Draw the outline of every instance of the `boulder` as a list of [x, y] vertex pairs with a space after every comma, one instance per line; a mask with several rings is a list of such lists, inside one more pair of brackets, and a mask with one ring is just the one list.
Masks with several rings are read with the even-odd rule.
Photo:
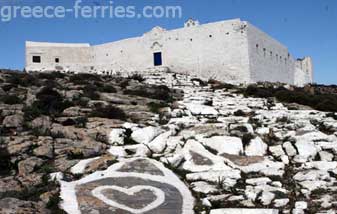
[[256, 137], [256, 138], [251, 140], [249, 144], [245, 149], [245, 154], [248, 156], [264, 156], [266, 154], [268, 146], [264, 143], [260, 137]]
[[39, 129], [40, 132], [45, 133], [49, 131], [51, 127], [52, 123], [51, 118], [48, 116], [43, 116], [39, 117], [33, 120], [31, 124], [32, 126], [32, 128]]
[[125, 131], [127, 130], [123, 129], [114, 129], [110, 132], [109, 137], [109, 144], [114, 145], [124, 145]]
[[0, 198], [3, 197], [3, 194], [10, 191], [14, 192], [18, 192], [22, 191], [22, 188], [19, 182], [20, 181], [15, 180], [14, 177], [10, 176], [11, 177], [5, 177], [0, 179]]
[[22, 128], [22, 127], [24, 123], [24, 118], [22, 114], [16, 114], [14, 115], [6, 116], [3, 121], [3, 123], [2, 123], [4, 127], [9, 128]]
[[215, 137], [207, 138], [203, 138], [201, 141], [205, 146], [210, 148], [213, 150], [217, 151], [218, 155], [226, 154], [237, 155], [241, 154], [243, 151], [243, 145], [241, 139], [236, 137], [222, 136], [213, 136]]
[[19, 162], [18, 165], [18, 167], [19, 175], [24, 176], [28, 175], [32, 172], [38, 167], [42, 165], [45, 162], [41, 159], [36, 157], [31, 157], [27, 159]]
[[156, 127], [149, 126], [149, 127], [142, 128], [137, 130], [133, 132], [131, 136], [133, 140], [137, 142], [137, 143], [146, 144], [150, 143], [153, 139], [163, 132], [160, 128]]
[[0, 213], [3, 214], [48, 214], [51, 212], [45, 208], [43, 207], [45, 206], [39, 203], [30, 201], [24, 201], [14, 198], [4, 198], [0, 200]]
[[37, 145], [39, 146], [33, 150], [34, 155], [42, 157], [53, 158], [54, 154], [53, 156], [53, 139], [50, 137], [39, 137]]
[[9, 142], [7, 148], [9, 154], [12, 155], [22, 154], [29, 150], [31, 146], [35, 144], [34, 139], [35, 141], [35, 137], [33, 136], [18, 136], [20, 137], [16, 137]]

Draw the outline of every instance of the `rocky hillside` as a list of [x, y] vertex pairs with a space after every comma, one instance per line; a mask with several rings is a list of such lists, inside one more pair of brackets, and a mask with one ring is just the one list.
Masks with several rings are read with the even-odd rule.
[[334, 102], [332, 95], [323, 106], [318, 102], [310, 107], [290, 95], [310, 95], [313, 100], [323, 94], [303, 93], [305, 89], [261, 84], [248, 87], [237, 87], [215, 81], [206, 82], [180, 74], [149, 72], [142, 76], [134, 75], [128, 78], [85, 75], [41, 74], [30, 75], [24, 74], [1, 73], [1, 148], [0, 213], [108, 213], [129, 214], [144, 213], [177, 214], [208, 213], [212, 214], [245, 213], [261, 214], [292, 213], [337, 213], [337, 114], [313, 110], [314, 108], [326, 111], [334, 106], [329, 102]]
[[[59, 198], [59, 184], [50, 179], [50, 173], [57, 172], [67, 173], [69, 169], [81, 159], [101, 156], [105, 158], [91, 169], [94, 171], [108, 166], [116, 161], [116, 157], [111, 155], [107, 151], [110, 145], [109, 134], [112, 129], [119, 127], [126, 122], [157, 126], [168, 121], [166, 109], [170, 107], [173, 101], [182, 97], [182, 92], [178, 90], [174, 91], [163, 85], [159, 86], [153, 86], [143, 83], [144, 79], [140, 76], [136, 75], [126, 78], [102, 77], [84, 74], [71, 76], [58, 73], [46, 74], [26, 74], [14, 72], [0, 72], [0, 199], [0, 213], [49, 213], [64, 213], [57, 210]], [[69, 179], [74, 179], [76, 175], [69, 174]]]

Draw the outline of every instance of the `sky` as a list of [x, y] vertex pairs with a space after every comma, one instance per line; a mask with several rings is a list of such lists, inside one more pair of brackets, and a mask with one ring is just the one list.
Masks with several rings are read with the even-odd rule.
[[[337, 84], [337, 0], [331, 0], [202, 0], [114, 0], [111, 5], [116, 6], [135, 6], [136, 11], [140, 11], [146, 6], [180, 6], [182, 10], [182, 16], [173, 18], [115, 18], [75, 18], [70, 15], [64, 18], [25, 18], [19, 17], [6, 22], [0, 21], [0, 68], [23, 69], [25, 61], [25, 41], [88, 43], [92, 45], [110, 42], [130, 37], [139, 36], [156, 26], [160, 26], [167, 29], [173, 29], [183, 27], [184, 22], [189, 18], [196, 18], [202, 23], [206, 23], [236, 18], [248, 21], [273, 37], [289, 48], [289, 52], [296, 58], [300, 58], [304, 56], [312, 56], [314, 64], [314, 82], [322, 84]], [[67, 8], [73, 8], [74, 0], [0, 0], [0, 7], [9, 6], [63, 6]], [[100, 0], [83, 0], [81, 6], [108, 5], [110, 1]], [[2, 13], [0, 18], [4, 18]]]

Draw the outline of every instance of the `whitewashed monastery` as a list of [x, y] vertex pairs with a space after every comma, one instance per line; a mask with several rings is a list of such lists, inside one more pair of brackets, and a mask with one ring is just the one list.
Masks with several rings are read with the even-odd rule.
[[290, 83], [288, 84], [301, 85], [313, 82], [313, 65], [310, 57], [295, 60], [286, 47], [248, 22], [236, 19], [200, 25], [198, 21], [189, 19], [182, 28], [171, 30], [166, 30], [160, 27], [156, 27], [142, 36], [100, 45], [92, 46], [85, 44], [46, 43], [36, 42], [26, 42], [26, 72], [41, 71], [84, 72], [109, 75], [117, 73], [140, 72], [155, 68], [162, 70], [168, 69], [173, 72], [188, 73], [204, 79], [215, 79], [231, 83], [250, 83], [262, 81]]

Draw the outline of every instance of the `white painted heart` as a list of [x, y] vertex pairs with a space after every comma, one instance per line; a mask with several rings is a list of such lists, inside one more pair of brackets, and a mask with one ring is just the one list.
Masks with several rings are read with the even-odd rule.
[[[140, 214], [154, 209], [160, 206], [160, 205], [164, 203], [165, 199], [165, 193], [161, 190], [157, 188], [150, 186], [143, 186], [139, 185], [141, 186], [136, 186], [129, 188], [124, 188], [117, 186], [102, 186], [98, 187], [93, 190], [92, 191], [93, 196], [101, 200], [105, 203], [116, 208], [125, 210], [130, 212], [134, 214]], [[143, 208], [139, 209], [135, 209], [119, 203], [108, 198], [104, 195], [101, 192], [105, 190], [115, 190], [119, 192], [121, 192], [128, 195], [134, 195], [134, 194], [144, 190], [149, 190], [155, 195], [156, 199], [152, 202]]]

